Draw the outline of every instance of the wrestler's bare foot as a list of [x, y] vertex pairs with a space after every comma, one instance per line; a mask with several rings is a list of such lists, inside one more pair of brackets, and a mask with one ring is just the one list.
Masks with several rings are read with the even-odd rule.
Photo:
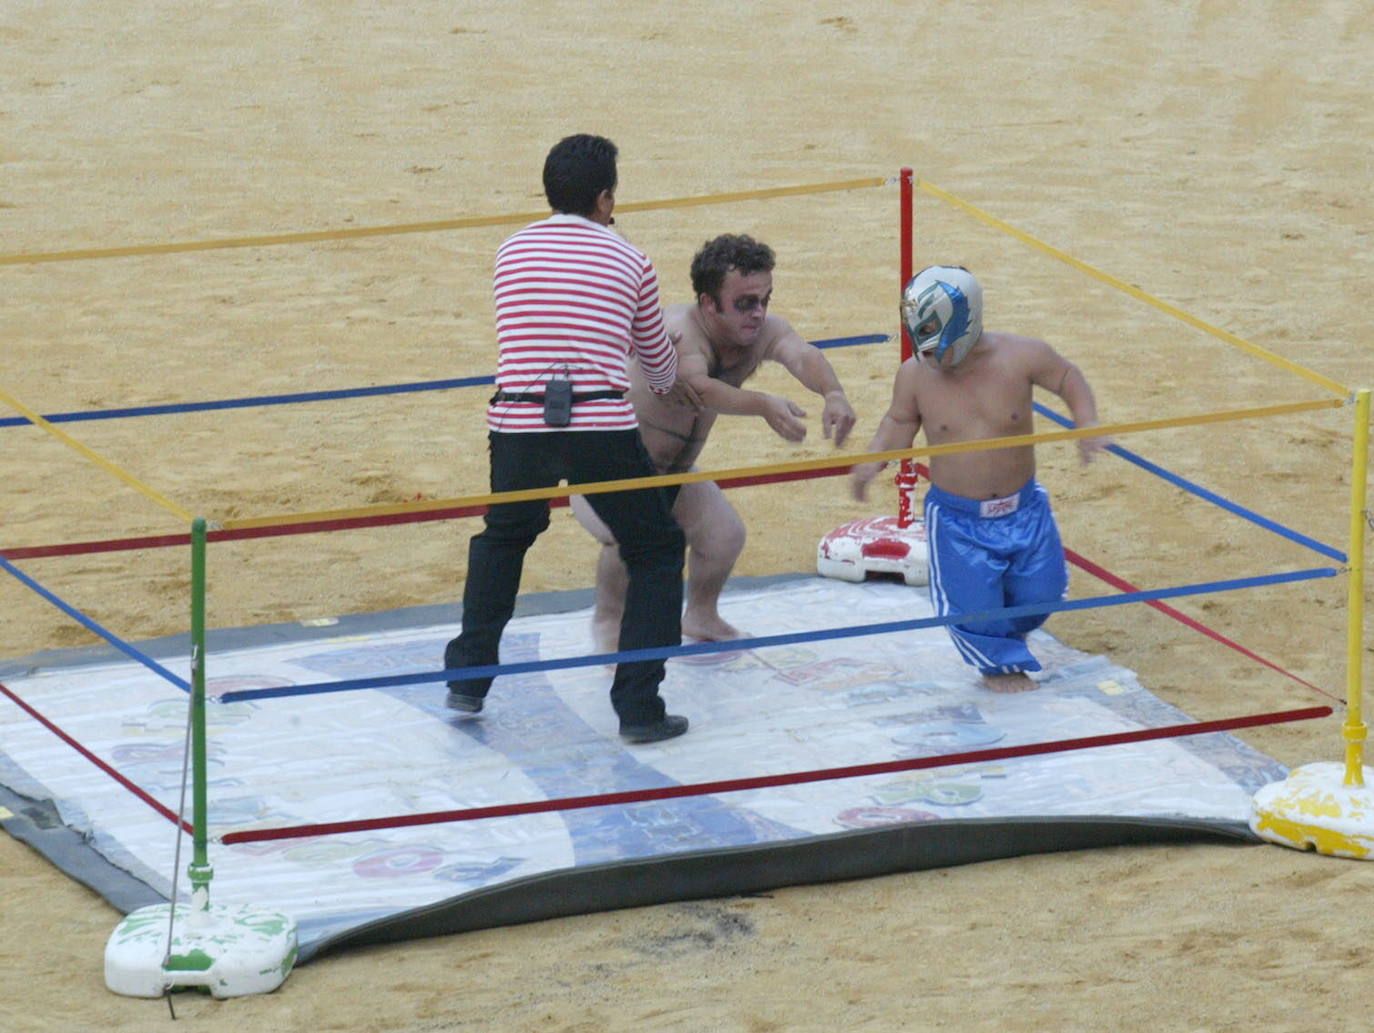
[[1024, 672], [1009, 674], [987, 674], [982, 676], [983, 685], [991, 691], [1001, 693], [1015, 693], [1033, 690], [1038, 688], [1037, 683]]
[[716, 612], [708, 615], [699, 614], [689, 609], [682, 614], [682, 635], [701, 641], [726, 641], [744, 637], [744, 633], [724, 620]]

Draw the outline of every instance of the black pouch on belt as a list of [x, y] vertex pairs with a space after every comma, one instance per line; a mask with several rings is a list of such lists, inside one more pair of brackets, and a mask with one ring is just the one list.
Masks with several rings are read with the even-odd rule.
[[552, 427], [567, 427], [571, 421], [572, 395], [572, 381], [566, 378], [553, 378], [545, 384], [543, 417], [545, 424]]

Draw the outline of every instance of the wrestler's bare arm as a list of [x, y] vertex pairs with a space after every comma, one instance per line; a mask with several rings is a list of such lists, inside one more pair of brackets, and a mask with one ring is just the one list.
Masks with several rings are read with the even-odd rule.
[[[918, 395], [919, 359], [911, 358], [902, 363], [895, 377], [891, 402], [866, 450], [871, 453], [911, 447], [922, 424]], [[853, 496], [861, 501], [866, 499], [867, 486], [888, 463], [879, 461], [856, 464], [851, 470], [850, 483]]]
[[[1079, 367], [1061, 355], [1045, 342], [1032, 339], [1020, 339], [1026, 343], [1027, 360], [1030, 364], [1029, 375], [1032, 383], [1056, 395], [1066, 403], [1077, 428], [1095, 426], [1099, 423], [1094, 394], [1089, 383]], [[1090, 462], [1112, 442], [1106, 437], [1079, 438], [1077, 443], [1081, 459], [1084, 463]]]
[[807, 413], [790, 400], [760, 392], [733, 386], [712, 375], [709, 346], [687, 348], [688, 342], [685, 337], [679, 363], [683, 374], [696, 389], [704, 404], [710, 409], [723, 414], [761, 416], [773, 431], [789, 441], [804, 440], [806, 428], [802, 420]]
[[820, 349], [803, 340], [785, 321], [778, 319], [778, 331], [769, 342], [765, 356], [778, 362], [805, 387], [823, 398], [825, 405], [821, 420], [824, 437], [833, 438], [836, 448], [843, 445], [856, 420], [856, 416], [848, 401], [837, 374]]

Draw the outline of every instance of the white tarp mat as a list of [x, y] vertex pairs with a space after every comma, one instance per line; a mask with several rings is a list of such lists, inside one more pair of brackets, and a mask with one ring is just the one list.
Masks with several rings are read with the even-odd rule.
[[[840, 852], [869, 849], [854, 830], [984, 827], [989, 820], [1115, 817], [1165, 824], [1180, 819], [1241, 834], [1255, 790], [1286, 775], [1286, 769], [1227, 734], [1213, 734], [894, 774], [612, 807], [225, 846], [214, 838], [235, 830], [369, 819], [828, 768], [1112, 733], [1190, 720], [1140, 686], [1133, 672], [1036, 632], [1031, 646], [1044, 665], [1039, 691], [999, 696], [984, 689], [938, 628], [673, 659], [663, 689], [671, 712], [690, 716], [691, 732], [666, 743], [630, 747], [620, 742], [608, 697], [609, 671], [599, 665], [500, 678], [479, 718], [460, 717], [444, 708], [442, 683], [208, 705], [208, 783], [214, 903], [251, 904], [287, 913], [300, 922], [303, 958], [354, 929], [397, 923], [374, 938], [392, 939], [448, 929], [441, 923], [406, 925], [404, 916], [486, 897], [503, 885], [529, 886], [552, 874], [622, 868], [621, 879], [580, 905], [554, 884], [547, 914], [673, 896], [672, 876], [655, 889], [629, 887], [622, 874], [661, 859], [687, 857], [740, 867], [744, 889], [789, 877], [746, 875], [740, 854], [826, 840], [830, 861], [797, 870], [796, 882], [866, 873], [836, 860]], [[142, 666], [123, 658], [110, 662], [6, 666], [3, 683], [60, 729], [174, 811], [180, 806], [187, 696]], [[90, 848], [164, 898], [172, 891], [175, 833], [171, 823], [10, 701], [0, 698], [0, 783], [31, 801], [47, 801]], [[439, 670], [452, 622], [373, 628], [354, 618], [311, 638], [265, 633], [258, 643], [208, 650], [207, 693]], [[811, 576], [727, 591], [721, 612], [753, 637], [921, 618], [931, 614], [925, 591], [887, 582], [849, 583]], [[516, 617], [502, 642], [504, 663], [594, 653], [585, 609]], [[180, 892], [186, 892], [189, 839], [182, 846]], [[498, 911], [507, 920], [540, 917], [545, 911]], [[165, 665], [189, 679], [184, 651]], [[732, 885], [727, 871], [706, 885], [723, 894]], [[1069, 848], [1052, 840], [1033, 849]]]

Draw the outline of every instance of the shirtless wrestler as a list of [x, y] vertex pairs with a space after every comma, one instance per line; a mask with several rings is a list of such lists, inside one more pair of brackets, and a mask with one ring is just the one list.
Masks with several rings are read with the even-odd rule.
[[[930, 445], [1025, 435], [1033, 432], [1032, 393], [1039, 386], [1065, 401], [1077, 428], [1098, 423], [1093, 391], [1081, 370], [1040, 339], [982, 330], [982, 288], [965, 268], [934, 266], [916, 275], [905, 288], [901, 312], [916, 351], [896, 372], [891, 404], [867, 450], [875, 452], [909, 448], [921, 429]], [[1036, 480], [1033, 445], [932, 455], [924, 510], [932, 602], [938, 616], [970, 614], [1062, 600], [1068, 585], [1065, 555], [1047, 494]], [[1026, 636], [1047, 618], [1043, 614], [962, 622], [946, 627], [963, 660], [979, 669], [987, 688], [1004, 693], [1036, 688], [1029, 673], [1042, 667], [1026, 647]], [[863, 500], [868, 484], [885, 463], [858, 463], [850, 472], [853, 495]], [[1102, 436], [1076, 439], [1082, 460], [1088, 462], [1111, 442]]]
[[[774, 258], [771, 248], [744, 235], [722, 235], [707, 242], [694, 258], [690, 271], [696, 303], [666, 308], [667, 327], [679, 350], [679, 375], [699, 393], [705, 411], [667, 403], [653, 395], [633, 369], [629, 397], [635, 407], [644, 443], [660, 474], [692, 471], [719, 414], [759, 416], [782, 438], [797, 443], [805, 438], [807, 412], [790, 399], [744, 388], [744, 384], [765, 360], [780, 363], [800, 384], [823, 398], [822, 433], [838, 447], [843, 445], [856, 419], [834, 370], [821, 351], [803, 340], [784, 319], [769, 314]], [[714, 481], [682, 484], [672, 512], [685, 533], [688, 549], [686, 602], [682, 620], [683, 635], [700, 640], [723, 641], [742, 635], [718, 613], [718, 599], [747, 537], [742, 521]], [[572, 508], [579, 521], [603, 544], [598, 564], [593, 634], [598, 650], [615, 652], [626, 587], [626, 574], [613, 538], [582, 497], [572, 496]]]

